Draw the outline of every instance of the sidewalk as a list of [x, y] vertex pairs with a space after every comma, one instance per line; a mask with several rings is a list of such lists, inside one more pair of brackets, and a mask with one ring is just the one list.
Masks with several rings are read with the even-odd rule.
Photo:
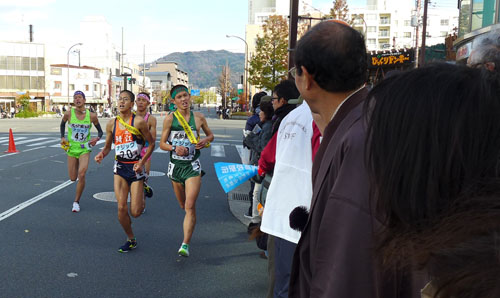
[[250, 187], [250, 181], [247, 181], [232, 191], [228, 192], [228, 198], [229, 208], [231, 212], [241, 223], [247, 227], [251, 221], [250, 219], [245, 217], [244, 214], [247, 212], [250, 205], [250, 199], [249, 195]]

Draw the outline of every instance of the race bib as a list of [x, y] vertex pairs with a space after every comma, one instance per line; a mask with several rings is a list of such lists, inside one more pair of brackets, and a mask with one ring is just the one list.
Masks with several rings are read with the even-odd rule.
[[79, 142], [83, 142], [86, 141], [90, 131], [90, 125], [86, 124], [70, 124], [70, 126], [72, 130], [72, 134], [71, 136], [73, 141]]
[[175, 153], [177, 152], [172, 152], [172, 159], [181, 160], [191, 160], [194, 158], [195, 152], [195, 145], [191, 143], [187, 137], [185, 132], [183, 131], [176, 131], [171, 133], [170, 140], [171, 144], [175, 146], [180, 146], [188, 148], [188, 155], [186, 156], [180, 156]]
[[139, 158], [140, 152], [138, 147], [137, 142], [133, 141], [134, 142], [130, 142], [122, 144], [115, 145], [115, 150], [116, 156], [123, 160], [123, 159], [130, 160], [136, 160]]

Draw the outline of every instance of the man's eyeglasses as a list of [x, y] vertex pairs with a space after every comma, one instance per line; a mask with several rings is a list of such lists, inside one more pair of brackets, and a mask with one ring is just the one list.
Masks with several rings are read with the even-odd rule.
[[291, 76], [293, 78], [295, 78], [296, 74], [296, 67], [292, 67], [288, 72]]

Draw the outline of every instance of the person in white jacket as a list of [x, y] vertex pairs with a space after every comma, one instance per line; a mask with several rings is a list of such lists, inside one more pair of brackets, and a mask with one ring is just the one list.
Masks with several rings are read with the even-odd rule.
[[276, 150], [276, 160], [273, 177], [268, 191], [260, 229], [264, 232], [274, 236], [274, 261], [275, 265], [274, 274], [274, 297], [288, 297], [288, 290], [291, 266], [293, 254], [301, 233], [290, 228], [289, 221], [289, 216], [292, 210], [299, 206], [309, 208], [312, 194], [312, 182], [311, 178], [312, 162], [312, 151], [311, 140], [313, 136], [313, 119], [308, 104], [304, 102], [292, 111], [283, 119], [278, 131]]

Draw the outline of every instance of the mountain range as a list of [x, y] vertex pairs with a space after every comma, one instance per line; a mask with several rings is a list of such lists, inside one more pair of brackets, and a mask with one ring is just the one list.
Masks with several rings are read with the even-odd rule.
[[218, 86], [218, 79], [222, 72], [222, 67], [227, 64], [230, 69], [230, 79], [234, 88], [240, 82], [240, 78], [244, 71], [245, 53], [235, 53], [224, 50], [212, 51], [214, 50], [206, 50], [208, 51], [186, 52], [175, 52], [157, 59], [156, 62], [169, 61], [177, 62], [180, 69], [187, 72], [189, 76], [189, 83], [195, 88], [206, 88]]

